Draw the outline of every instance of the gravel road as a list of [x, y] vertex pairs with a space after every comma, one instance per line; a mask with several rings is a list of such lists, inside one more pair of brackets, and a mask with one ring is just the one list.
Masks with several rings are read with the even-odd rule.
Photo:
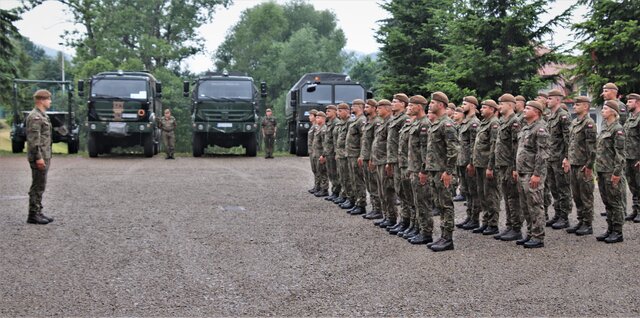
[[[284, 157], [273, 160], [229, 156], [164, 160], [161, 155], [147, 160], [138, 156], [116, 156], [93, 159], [71, 156], [54, 158], [44, 199], [45, 213], [57, 219], [47, 226], [26, 225], [30, 171], [24, 156], [0, 157], [0, 316], [417, 316], [453, 316], [640, 316], [638, 257], [640, 253], [640, 224], [625, 224], [625, 243], [609, 245], [595, 241], [594, 236], [580, 237], [548, 229], [545, 249], [529, 250], [488, 237], [458, 230], [454, 233], [456, 250], [437, 254], [421, 246], [413, 246], [357, 216], [349, 216], [333, 204], [309, 195], [306, 190], [312, 185], [308, 158]], [[605, 228], [604, 219], [597, 214], [594, 232], [599, 235]], [[464, 219], [463, 205], [456, 202], [456, 220]], [[596, 193], [596, 212], [603, 210]]]

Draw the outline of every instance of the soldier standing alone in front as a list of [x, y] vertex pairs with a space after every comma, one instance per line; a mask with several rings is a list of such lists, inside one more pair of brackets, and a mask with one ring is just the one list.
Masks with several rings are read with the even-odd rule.
[[273, 159], [273, 150], [277, 132], [277, 123], [276, 119], [272, 115], [272, 111], [269, 107], [266, 110], [266, 117], [262, 121], [261, 126], [262, 136], [264, 141], [265, 151], [265, 159]]
[[171, 114], [170, 109], [164, 109], [164, 116], [160, 119], [158, 124], [162, 132], [162, 136], [164, 147], [165, 147], [166, 157], [165, 159], [174, 159], [175, 141], [175, 131], [177, 127], [177, 123], [175, 118]]
[[32, 182], [29, 193], [29, 206], [27, 223], [36, 224], [48, 224], [55, 220], [42, 214], [42, 197], [46, 187], [47, 175], [50, 166], [51, 152], [51, 134], [52, 126], [49, 118], [46, 112], [51, 106], [51, 93], [47, 90], [42, 89], [35, 92], [33, 96], [35, 104], [34, 108], [29, 114], [26, 119], [26, 134], [28, 151], [27, 155], [31, 170], [32, 178]]

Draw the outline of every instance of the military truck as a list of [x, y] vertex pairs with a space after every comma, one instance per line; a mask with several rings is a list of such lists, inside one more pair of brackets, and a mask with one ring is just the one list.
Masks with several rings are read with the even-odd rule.
[[[161, 98], [162, 94], [162, 85], [154, 76], [147, 72], [127, 72], [119, 70], [115, 72], [101, 72], [87, 80], [88, 89], [87, 98], [87, 120], [86, 125], [88, 133], [87, 149], [90, 157], [96, 157], [100, 154], [109, 154], [113, 147], [122, 147], [143, 146], [144, 157], [151, 157], [158, 152], [159, 146], [160, 130], [157, 126], [156, 118], [162, 110]], [[78, 83], [78, 96], [84, 97], [85, 82], [81, 79]]]
[[348, 75], [338, 73], [318, 72], [316, 73], [308, 73], [302, 76], [292, 87], [287, 94], [286, 99], [285, 113], [287, 122], [289, 141], [289, 147], [290, 153], [299, 156], [308, 156], [307, 135], [311, 125], [308, 117], [310, 109], [316, 109], [323, 112], [328, 104], [346, 103], [350, 105], [354, 99], [365, 99], [372, 98], [373, 94], [365, 89], [360, 83], [351, 81]]
[[190, 92], [190, 81], [183, 82], [183, 95], [191, 98], [192, 138], [192, 150], [194, 158], [202, 156], [208, 146], [217, 146], [228, 148], [239, 146], [244, 147], [246, 156], [257, 156], [258, 114], [260, 103], [266, 96], [266, 84], [262, 81], [260, 95], [251, 77], [235, 74], [231, 75], [227, 72], [221, 73], [209, 73], [196, 79], [193, 84], [193, 90]]
[[67, 91], [67, 111], [62, 111], [62, 104], [55, 101], [56, 97], [60, 95], [52, 89], [53, 96], [52, 109], [46, 112], [49, 117], [52, 124], [52, 143], [62, 142], [67, 143], [68, 154], [73, 154], [77, 153], [79, 148], [79, 127], [73, 111], [73, 99], [71, 86], [71, 82], [67, 81], [38, 80], [13, 79], [13, 114], [12, 129], [10, 134], [13, 153], [20, 153], [24, 150], [26, 139], [26, 118], [33, 108], [33, 102], [30, 98], [28, 103], [19, 101], [19, 85], [30, 85], [38, 87], [47, 86], [57, 86], [61, 88], [60, 92]]

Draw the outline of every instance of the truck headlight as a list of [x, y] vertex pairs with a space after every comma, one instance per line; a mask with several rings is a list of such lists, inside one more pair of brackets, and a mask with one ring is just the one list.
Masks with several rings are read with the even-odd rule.
[[91, 130], [95, 130], [96, 129], [96, 125], [95, 124], [91, 124], [90, 127]]
[[309, 129], [310, 125], [309, 127], [309, 123], [304, 123], [304, 127], [305, 129]]
[[246, 130], [252, 130], [253, 126], [251, 124], [247, 124], [246, 126]]
[[145, 128], [145, 124], [144, 126], [143, 124], [139, 126], [140, 131], [143, 131]]
[[203, 130], [203, 128], [204, 128], [202, 124], [198, 124], [198, 130]]

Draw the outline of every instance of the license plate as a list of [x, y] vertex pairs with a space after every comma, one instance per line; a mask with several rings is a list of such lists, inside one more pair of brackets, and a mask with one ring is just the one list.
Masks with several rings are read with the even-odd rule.
[[219, 128], [231, 128], [233, 126], [232, 123], [218, 123], [217, 126]]
[[123, 113], [122, 116], [122, 118], [134, 119], [138, 117], [137, 114], [133, 113]]

